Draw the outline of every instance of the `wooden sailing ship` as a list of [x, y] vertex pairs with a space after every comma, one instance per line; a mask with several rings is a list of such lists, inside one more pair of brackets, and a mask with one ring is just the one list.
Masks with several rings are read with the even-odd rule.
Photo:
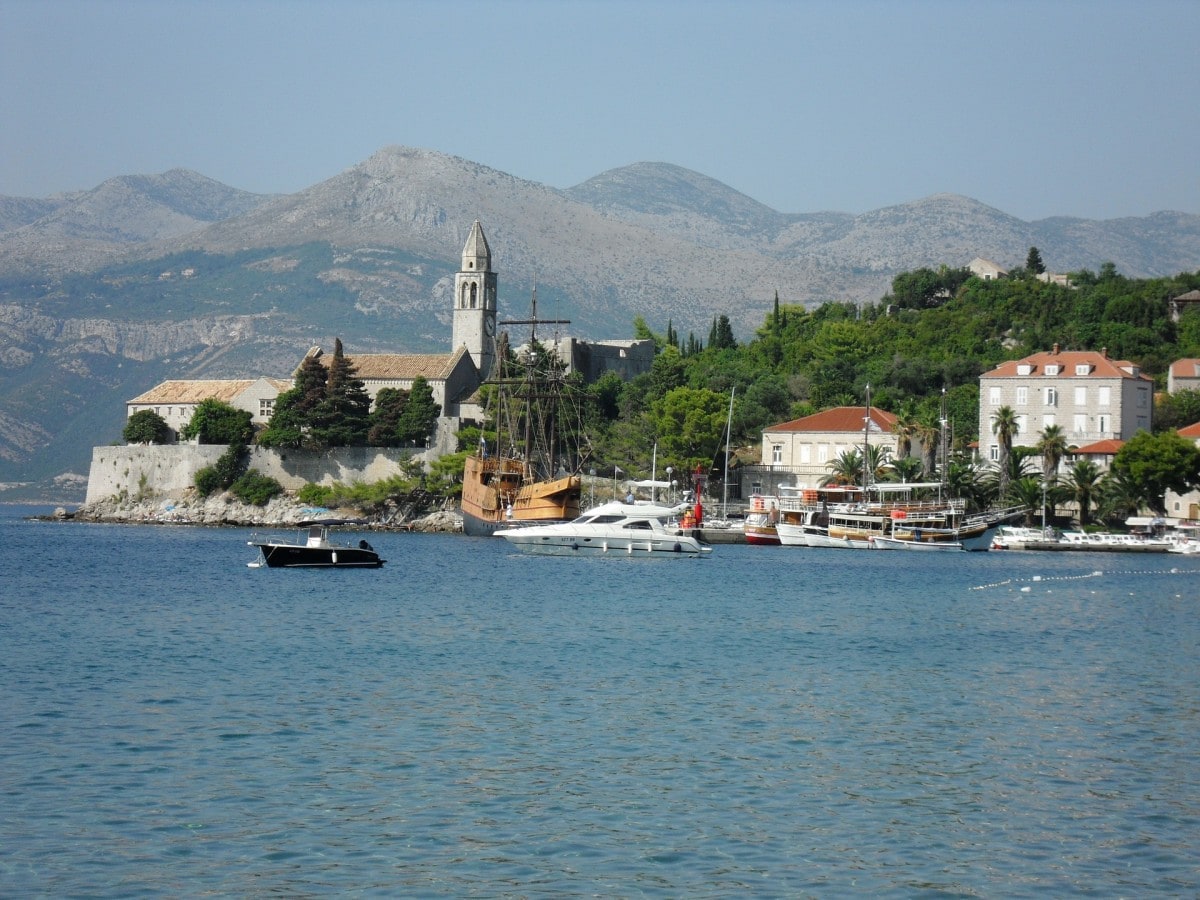
[[496, 376], [487, 383], [492, 386], [490, 426], [485, 429], [477, 449], [465, 459], [461, 503], [464, 533], [482, 537], [493, 534], [497, 529], [572, 520], [581, 513], [582, 479], [580, 474], [587, 452], [580, 447], [582, 432], [569, 389], [565, 366], [554, 352], [537, 343], [537, 325], [567, 324], [567, 320], [537, 319], [537, 290], [533, 291], [532, 318], [499, 323], [503, 325], [529, 325], [529, 343], [514, 354], [508, 350], [505, 334], [496, 344]]

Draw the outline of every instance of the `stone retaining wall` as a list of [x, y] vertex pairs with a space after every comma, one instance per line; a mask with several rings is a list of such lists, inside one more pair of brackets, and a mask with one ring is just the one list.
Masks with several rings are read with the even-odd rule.
[[[139, 445], [94, 447], [85, 504], [93, 504], [114, 496], [141, 497], [180, 497], [193, 486], [196, 472], [215, 463], [227, 448], [220, 445], [177, 444], [173, 445]], [[414, 449], [370, 448], [338, 448], [325, 451], [279, 450], [251, 447], [249, 466], [279, 481], [286, 490], [295, 491], [308, 482], [330, 485], [334, 483], [376, 482], [402, 473], [400, 463], [422, 452]]]

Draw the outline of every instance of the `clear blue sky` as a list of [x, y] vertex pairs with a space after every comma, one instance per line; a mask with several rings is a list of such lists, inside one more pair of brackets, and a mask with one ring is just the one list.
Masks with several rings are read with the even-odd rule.
[[962, 193], [1026, 220], [1056, 215], [1108, 218], [1171, 209], [1200, 214], [1200, 2], [1196, 0], [915, 0], [810, 2], [667, 0], [442, 0], [317, 2], [313, 0], [0, 0], [0, 195], [36, 197], [93, 187], [108, 177], [189, 168], [239, 188], [260, 192], [294, 192], [340, 173], [391, 143], [438, 150], [555, 187], [568, 187], [608, 169], [640, 161], [672, 162], [712, 177], [782, 212], [861, 212], [942, 192]]

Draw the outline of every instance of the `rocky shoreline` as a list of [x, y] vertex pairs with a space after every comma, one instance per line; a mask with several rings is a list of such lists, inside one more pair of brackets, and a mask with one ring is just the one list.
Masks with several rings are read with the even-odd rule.
[[197, 496], [139, 499], [111, 498], [70, 511], [60, 507], [47, 519], [102, 523], [257, 527], [294, 527], [318, 519], [345, 519], [354, 521], [359, 527], [370, 530], [454, 533], [462, 531], [461, 515], [455, 510], [418, 511], [401, 507], [390, 508], [381, 513], [366, 513], [359, 509], [313, 507], [287, 496], [274, 498], [263, 507], [244, 503], [227, 493], [203, 498]]

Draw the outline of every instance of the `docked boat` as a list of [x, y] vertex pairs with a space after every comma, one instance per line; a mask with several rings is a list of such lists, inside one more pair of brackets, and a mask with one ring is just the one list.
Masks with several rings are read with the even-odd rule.
[[991, 549], [1000, 550], [1016, 550], [1043, 549], [1061, 542], [1061, 531], [1052, 527], [1034, 527], [1015, 525], [1001, 525], [993, 535]]
[[527, 526], [497, 530], [495, 534], [525, 552], [558, 555], [590, 555], [619, 554], [642, 557], [697, 557], [709, 554], [712, 548], [678, 524], [677, 518], [688, 507], [614, 501], [592, 508], [571, 522]]
[[565, 367], [553, 352], [547, 352], [537, 343], [537, 324], [562, 324], [564, 320], [538, 320], [535, 290], [531, 319], [499, 324], [530, 325], [530, 343], [515, 355], [496, 349], [497, 376], [488, 383], [494, 387], [491, 412], [492, 428], [483, 436], [476, 451], [465, 459], [460, 504], [465, 535], [488, 536], [500, 529], [570, 521], [581, 515], [582, 469], [586, 455], [578, 447], [581, 428], [571, 418]]
[[778, 546], [781, 542], [777, 529], [778, 509], [775, 501], [769, 501], [761, 495], [756, 494], [751, 497], [750, 507], [743, 522], [743, 533], [747, 544], [765, 546]]
[[874, 549], [888, 549], [918, 551], [985, 551], [991, 548], [994, 534], [1000, 526], [997, 522], [983, 518], [977, 521], [967, 521], [952, 527], [931, 526], [902, 520], [893, 520], [890, 534], [874, 537]]
[[297, 540], [292, 542], [253, 537], [246, 543], [260, 551], [259, 558], [249, 563], [249, 567], [348, 568], [380, 568], [385, 562], [365, 539], [359, 540], [357, 544], [337, 542], [330, 539], [329, 530], [331, 526], [340, 522], [311, 523], [301, 530]]

